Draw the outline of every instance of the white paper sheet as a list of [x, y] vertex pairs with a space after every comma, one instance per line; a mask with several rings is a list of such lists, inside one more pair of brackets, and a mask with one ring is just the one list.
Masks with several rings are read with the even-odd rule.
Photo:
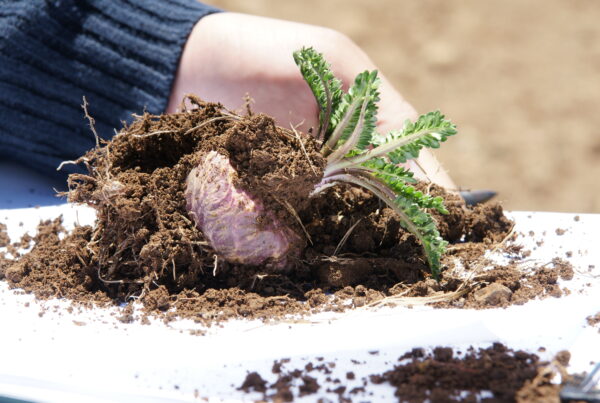
[[[68, 301], [54, 300], [42, 302], [9, 289], [4, 281], [0, 283], [0, 395], [33, 399], [46, 402], [117, 401], [140, 402], [163, 401], [197, 401], [195, 395], [217, 401], [259, 400], [261, 393], [246, 394], [237, 390], [248, 371], [257, 371], [270, 382], [276, 380], [271, 371], [272, 361], [287, 357], [292, 359], [287, 368], [303, 368], [307, 361], [320, 357], [337, 363], [332, 375], [350, 388], [362, 385], [361, 377], [390, 369], [400, 355], [414, 347], [452, 346], [460, 350], [470, 346], [485, 347], [498, 340], [512, 348], [536, 352], [541, 345], [547, 348], [542, 358], [548, 358], [564, 348], [572, 352], [571, 371], [590, 371], [590, 361], [600, 361], [600, 332], [586, 324], [586, 317], [600, 311], [600, 215], [579, 215], [579, 221], [574, 220], [575, 214], [517, 212], [512, 214], [517, 222], [516, 232], [535, 232], [535, 238], [524, 237], [518, 240], [530, 249], [535, 248], [529, 258], [545, 263], [556, 256], [565, 257], [567, 251], [573, 252], [570, 260], [577, 269], [575, 280], [562, 283], [573, 291], [569, 296], [532, 301], [522, 306], [488, 310], [434, 309], [422, 306], [355, 310], [341, 314], [325, 313], [312, 316], [299, 323], [283, 323], [267, 325], [257, 321], [238, 320], [208, 329], [205, 336], [192, 336], [187, 330], [203, 328], [189, 320], [180, 320], [166, 325], [157, 320], [150, 325], [120, 323], [113, 314], [115, 310], [98, 308], [67, 313]], [[62, 213], [66, 225], [91, 223], [94, 212], [86, 208], [63, 205], [33, 209], [0, 210], [0, 221], [8, 224], [10, 237], [15, 241], [26, 231], [33, 233], [40, 219], [54, 218]], [[368, 385], [366, 395], [355, 396], [370, 401], [390, 401], [394, 390], [388, 385]], [[356, 373], [356, 381], [347, 381], [345, 375], [348, 370]], [[336, 395], [326, 394], [323, 387], [318, 396], [338, 400]], [[563, 236], [556, 235], [556, 228], [567, 229]], [[42, 316], [38, 315], [43, 306], [51, 308]], [[315, 394], [299, 401], [316, 401]], [[544, 243], [538, 247], [534, 241], [543, 239]], [[357, 360], [365, 364], [354, 365], [350, 360]], [[320, 376], [316, 370], [310, 376]]]

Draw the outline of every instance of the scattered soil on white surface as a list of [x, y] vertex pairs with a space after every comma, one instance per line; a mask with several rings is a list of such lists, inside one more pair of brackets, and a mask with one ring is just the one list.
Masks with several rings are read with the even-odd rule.
[[[270, 375], [261, 376], [258, 372], [249, 372], [239, 389], [248, 392], [261, 392], [265, 401], [285, 402], [292, 401], [296, 398], [317, 393], [336, 393], [340, 402], [364, 401], [370, 399], [369, 384], [391, 384], [395, 389], [395, 396], [403, 402], [447, 402], [462, 401], [506, 402], [559, 401], [560, 385], [551, 383], [555, 371], [547, 371], [549, 363], [541, 361], [537, 355], [522, 351], [515, 351], [497, 342], [489, 348], [470, 349], [463, 353], [448, 347], [436, 347], [430, 352], [418, 347], [398, 358], [399, 363], [385, 373], [368, 375], [359, 380], [359, 386], [348, 387], [346, 380], [357, 379], [353, 371], [348, 372], [343, 380], [331, 375], [336, 362], [308, 362], [304, 368], [288, 369], [290, 359], [275, 361], [272, 372], [277, 378], [269, 383]], [[559, 353], [553, 361], [564, 367], [568, 366], [570, 354], [564, 351]]]
[[[32, 251], [1, 267], [9, 284], [42, 298], [61, 297], [82, 303], [119, 304], [136, 300], [143, 304], [147, 313], [162, 315], [167, 320], [183, 316], [207, 324], [232, 318], [278, 319], [287, 315], [325, 311], [340, 311], [373, 304], [394, 304], [412, 297], [444, 298], [436, 306], [456, 308], [491, 308], [523, 303], [531, 299], [563, 295], [557, 279], [570, 279], [574, 273], [567, 262], [559, 260], [525, 270], [520, 263], [528, 251], [505, 242], [514, 226], [497, 203], [469, 207], [457, 196], [431, 184], [419, 184], [419, 190], [444, 198], [449, 215], [432, 212], [443, 238], [450, 242], [439, 282], [431, 277], [421, 248], [414, 236], [403, 230], [396, 215], [367, 191], [339, 185], [307, 203], [307, 191], [318, 181], [323, 163], [312, 136], [300, 134], [306, 153], [297, 145], [297, 138], [264, 115], [241, 117], [223, 110], [222, 106], [192, 97], [187, 100], [192, 106], [177, 114], [157, 116], [145, 114], [110, 140], [81, 158], [89, 173], [69, 176], [71, 202], [88, 204], [98, 211], [95, 226], [78, 227], [66, 235], [59, 219], [40, 223]], [[184, 194], [187, 175], [207, 150], [217, 150], [235, 159], [239, 185], [261, 199], [300, 234], [306, 231], [311, 238], [286, 270], [275, 270], [268, 264], [250, 267], [219, 260], [187, 212]], [[509, 261], [505, 264], [493, 263], [483, 256], [490, 249], [502, 251]], [[291, 178], [291, 186], [275, 186], [277, 193], [266, 180], [274, 176], [284, 182]], [[289, 202], [304, 225], [303, 230], [289, 211], [282, 207], [281, 200]], [[357, 223], [344, 244], [338, 248], [344, 236]], [[125, 311], [122, 322], [136, 320]]]
[[0, 251], [0, 280], [2, 277], [2, 263], [7, 260], [6, 253], [10, 254], [13, 258], [21, 256], [21, 251], [30, 247], [33, 239], [28, 233], [23, 234], [19, 241], [12, 242], [8, 234], [7, 227], [5, 223], [0, 223], [0, 248], [5, 248], [5, 251]]
[[590, 326], [597, 326], [599, 329], [600, 332], [600, 312], [599, 312], [594, 315], [592, 315], [586, 318], [587, 322]]

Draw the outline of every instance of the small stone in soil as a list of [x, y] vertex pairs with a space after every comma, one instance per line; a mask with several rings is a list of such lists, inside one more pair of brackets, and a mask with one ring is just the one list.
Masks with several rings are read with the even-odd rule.
[[507, 287], [501, 284], [497, 283], [493, 283], [475, 292], [474, 297], [476, 301], [484, 303], [490, 305], [498, 305], [509, 301], [512, 295], [512, 291]]

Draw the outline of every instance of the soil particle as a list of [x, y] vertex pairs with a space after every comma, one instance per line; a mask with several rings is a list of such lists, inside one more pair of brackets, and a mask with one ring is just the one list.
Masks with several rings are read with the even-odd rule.
[[280, 385], [276, 385], [276, 391], [272, 398], [274, 402], [290, 402], [294, 400], [294, 396], [289, 386], [288, 386], [284, 384]]
[[587, 322], [590, 326], [595, 326], [599, 324], [600, 324], [600, 312], [599, 312], [594, 315], [589, 316], [586, 318]]
[[358, 394], [365, 393], [365, 389], [366, 388], [358, 386], [360, 387], [355, 387], [350, 390], [349, 393], [352, 394]]
[[556, 235], [560, 236], [564, 235], [567, 231], [566, 229], [558, 228], [556, 228], [555, 231]]
[[33, 237], [31, 236], [27, 233], [26, 233], [21, 237], [20, 242], [12, 244], [16, 247], [26, 249], [30, 247], [33, 240]]
[[134, 314], [133, 316], [134, 310], [133, 305], [129, 304], [122, 311], [122, 315], [118, 316], [117, 319], [118, 320], [122, 323], [127, 324], [132, 323], [135, 321]]
[[[5, 252], [0, 252], [0, 280], [3, 280], [5, 278], [5, 274], [6, 268], [12, 263], [11, 259], [6, 258]], [[5, 247], [10, 244], [10, 239], [6, 230], [6, 225], [0, 222], [0, 247]]]
[[572, 280], [574, 273], [573, 266], [568, 262], [558, 257], [553, 258], [552, 263], [559, 276], [563, 280]]
[[7, 228], [6, 224], [2, 223], [0, 223], [0, 247], [5, 247], [9, 245], [10, 243], [10, 239], [7, 232]]
[[[327, 310], [337, 312], [385, 301], [392, 305], [396, 297], [423, 297], [466, 289], [460, 300], [438, 303], [437, 307], [484, 308], [521, 304], [533, 298], [563, 295], [556, 280], [572, 278], [573, 270], [567, 262], [556, 260], [549, 266], [524, 270], [516, 263], [494, 266], [483, 257], [486, 250], [497, 247], [519, 260], [523, 251], [502, 244], [514, 224], [504, 216], [500, 204], [485, 204], [470, 208], [459, 197], [431, 184], [418, 184], [419, 190], [445, 199], [449, 215], [432, 212], [443, 237], [451, 241], [439, 283], [430, 277], [421, 248], [414, 236], [403, 230], [397, 216], [370, 193], [350, 186], [335, 186], [309, 201], [308, 192], [322, 174], [324, 162], [312, 137], [276, 127], [272, 119], [262, 115], [243, 117], [225, 111], [221, 105], [189, 97], [190, 107], [177, 114], [157, 116], [145, 114], [102, 146], [89, 152], [81, 162], [88, 167], [88, 175], [74, 174], [69, 177], [69, 201], [91, 205], [98, 212], [95, 226], [78, 227], [65, 236], [60, 219], [40, 223], [32, 251], [11, 261], [0, 256], [0, 277], [5, 276], [11, 286], [35, 293], [39, 298], [64, 297], [83, 304], [123, 304], [136, 297], [144, 306], [146, 314], [162, 315], [166, 321], [182, 316], [208, 325], [233, 318], [273, 320]], [[265, 203], [277, 218], [287, 223], [306, 239], [306, 247], [289, 272], [275, 272], [267, 266], [242, 266], [219, 259], [186, 211], [185, 178], [208, 151], [216, 151], [228, 157], [236, 169], [238, 184]], [[463, 287], [465, 275], [472, 274], [478, 285]], [[495, 289], [492, 297], [474, 297]], [[0, 243], [4, 239], [5, 229], [0, 226]]]
[[282, 366], [290, 361], [290, 359], [289, 358], [285, 358], [283, 359], [278, 361], [274, 361], [272, 368], [272, 373], [277, 374], [281, 373], [282, 369]]
[[435, 347], [433, 351], [433, 355], [436, 360], [442, 362], [450, 362], [453, 356], [453, 352], [452, 348], [439, 347]]
[[12, 260], [7, 258], [3, 252], [0, 252], [0, 280], [3, 280], [5, 277], [5, 272], [7, 267], [12, 264]]
[[507, 287], [501, 284], [497, 283], [493, 283], [479, 290], [474, 293], [474, 298], [477, 302], [481, 302], [490, 305], [497, 305], [505, 303], [509, 301], [512, 295], [512, 291]]
[[319, 388], [320, 388], [319, 384], [316, 379], [310, 376], [306, 375], [302, 377], [302, 382], [303, 382], [299, 387], [299, 395], [300, 397], [318, 392]]
[[565, 350], [561, 350], [556, 354], [555, 359], [557, 361], [564, 367], [568, 367], [571, 357], [571, 355], [569, 351]]
[[249, 372], [239, 389], [248, 392], [254, 391], [263, 393], [268, 389], [266, 388], [267, 382], [256, 372]]
[[558, 403], [562, 401], [560, 398], [560, 392], [561, 386], [553, 383], [551, 383], [549, 376], [543, 376], [546, 374], [540, 373], [537, 377], [532, 380], [527, 380], [521, 389], [516, 392], [515, 399], [516, 403]]
[[147, 310], [151, 312], [156, 310], [164, 312], [170, 308], [171, 304], [171, 298], [165, 286], [160, 286], [153, 290], [148, 292], [143, 298], [143, 302], [144, 306]]

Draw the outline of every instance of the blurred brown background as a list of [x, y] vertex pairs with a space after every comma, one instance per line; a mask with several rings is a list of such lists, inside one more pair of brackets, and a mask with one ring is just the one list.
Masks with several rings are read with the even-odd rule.
[[506, 208], [516, 210], [562, 211], [600, 213], [600, 22], [600, 0], [549, 1], [495, 0], [403, 0], [251, 0], [205, 0], [210, 3], [228, 10], [278, 18], [331, 27], [348, 35], [367, 52], [381, 70], [420, 112], [439, 108], [458, 125], [459, 135], [449, 140], [436, 155], [462, 188], [489, 188], [497, 190]]

